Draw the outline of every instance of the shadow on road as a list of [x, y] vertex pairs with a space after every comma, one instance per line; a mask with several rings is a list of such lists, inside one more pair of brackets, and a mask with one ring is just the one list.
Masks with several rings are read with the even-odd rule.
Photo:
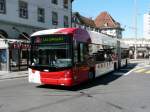
[[42, 85], [36, 87], [38, 88], [53, 89], [65, 90], [72, 91], [78, 91], [90, 88], [101, 85], [107, 85], [112, 82], [123, 76], [123, 74], [124, 74], [128, 72], [132, 69], [138, 64], [134, 63], [133, 64], [129, 64], [127, 67], [124, 67], [120, 69], [117, 71], [112, 72], [110, 73], [97, 78], [91, 81], [85, 82], [79, 85], [78, 85], [71, 87], [54, 86], [50, 85]]

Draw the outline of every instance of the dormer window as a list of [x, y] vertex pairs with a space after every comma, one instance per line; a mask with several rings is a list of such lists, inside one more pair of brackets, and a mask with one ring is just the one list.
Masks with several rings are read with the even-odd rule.
[[108, 25], [108, 23], [104, 23], [104, 26], [107, 27]]

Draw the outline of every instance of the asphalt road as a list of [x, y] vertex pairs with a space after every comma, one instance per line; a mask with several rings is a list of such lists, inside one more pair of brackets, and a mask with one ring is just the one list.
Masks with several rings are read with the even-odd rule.
[[48, 86], [42, 86], [28, 83], [27, 78], [22, 78], [10, 80], [4, 80], [0, 81], [0, 112], [150, 112], [150, 72], [148, 73], [150, 66], [140, 66], [136, 68], [134, 64], [132, 64], [116, 72], [111, 73], [104, 76], [96, 79], [92, 82], [87, 82], [79, 86], [77, 86], [71, 89], [69, 88], [58, 87]]

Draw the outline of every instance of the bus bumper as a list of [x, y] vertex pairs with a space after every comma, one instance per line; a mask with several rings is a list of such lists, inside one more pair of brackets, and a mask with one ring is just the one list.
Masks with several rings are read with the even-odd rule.
[[55, 85], [68, 86], [73, 86], [74, 85], [73, 80], [72, 78], [62, 78], [58, 79], [46, 78], [41, 78], [42, 85], [43, 84]]

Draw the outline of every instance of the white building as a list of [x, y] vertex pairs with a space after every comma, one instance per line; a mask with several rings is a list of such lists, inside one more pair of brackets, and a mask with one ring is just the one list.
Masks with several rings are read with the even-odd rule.
[[115, 20], [114, 19], [108, 12], [104, 11], [105, 12], [102, 12], [96, 17], [95, 22], [96, 26], [100, 29], [102, 33], [110, 35], [118, 38], [122, 38], [122, 31], [124, 31], [123, 27], [122, 29], [120, 23]]
[[5, 31], [8, 35], [9, 38], [17, 38], [18, 36], [19, 30], [21, 34], [23, 32], [30, 34], [40, 29], [63, 27], [70, 27], [71, 25], [71, 18], [72, 4], [72, 0], [0, 0], [0, 30], [1, 30]]
[[149, 39], [150, 39], [150, 13], [146, 13], [145, 15], [144, 13], [144, 18], [143, 21], [144, 19], [143, 23], [144, 25], [143, 28], [144, 26], [143, 32], [144, 38]]
[[[20, 69], [20, 64], [21, 64], [28, 61], [23, 61], [28, 59], [28, 49], [24, 43], [22, 42], [27, 42], [26, 38], [32, 33], [38, 30], [50, 28], [71, 27], [72, 4], [72, 0], [0, 0], [0, 71], [9, 71], [10, 69], [10, 64], [15, 63], [14, 65], [19, 67], [19, 71]], [[26, 41], [21, 41], [24, 40]]]

